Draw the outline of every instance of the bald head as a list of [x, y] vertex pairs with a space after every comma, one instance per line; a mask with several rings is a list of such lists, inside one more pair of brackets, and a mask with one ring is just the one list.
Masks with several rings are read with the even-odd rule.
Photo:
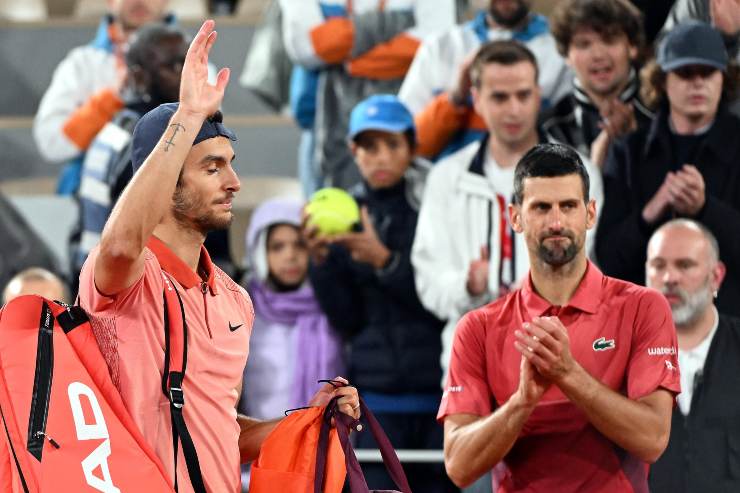
[[666, 223], [655, 232], [648, 243], [646, 269], [647, 285], [659, 290], [665, 295], [671, 306], [676, 327], [688, 325], [699, 319], [706, 310], [712, 309], [712, 299], [719, 289], [725, 274], [725, 267], [719, 259], [719, 250], [715, 236], [702, 225], [694, 221], [686, 219], [678, 219]]
[[7, 303], [13, 299], [23, 295], [35, 294], [51, 300], [56, 300], [68, 302], [67, 288], [62, 280], [54, 274], [42, 268], [31, 268], [21, 272], [11, 279], [6, 286], [3, 292], [3, 304]]

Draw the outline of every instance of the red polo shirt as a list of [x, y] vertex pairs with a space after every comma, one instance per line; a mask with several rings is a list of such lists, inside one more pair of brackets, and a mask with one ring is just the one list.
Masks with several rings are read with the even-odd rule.
[[[446, 416], [461, 413], [486, 416], [508, 400], [518, 387], [521, 356], [514, 346], [514, 332], [536, 316], [557, 316], [568, 330], [571, 351], [575, 359], [594, 377], [612, 389], [632, 399], [638, 399], [662, 387], [676, 394], [680, 391], [676, 336], [669, 305], [660, 292], [605, 276], [589, 261], [585, 275], [568, 304], [561, 307], [553, 306], [535, 292], [529, 277], [523, 287], [488, 305], [468, 313], [458, 324], [453, 345], [447, 385], [438, 414], [438, 420], [443, 421]], [[554, 385], [543, 396], [505, 460], [508, 471], [499, 488], [498, 492], [614, 492], [647, 491], [647, 465], [619, 448], [593, 427], [584, 414]]]
[[[169, 402], [160, 389], [164, 360], [163, 290], [164, 284], [162, 271], [167, 273], [182, 297], [188, 329], [186, 378], [183, 383], [185, 398], [184, 417], [197, 451], [205, 486], [209, 492], [237, 493], [241, 490], [239, 466], [240, 458], [238, 439], [240, 431], [236, 418], [236, 408], [254, 316], [251, 301], [245, 290], [234, 282], [212, 262], [205, 248], [201, 247], [198, 269], [202, 276], [198, 275], [161, 241], [152, 235], [144, 252], [145, 266], [140, 279], [127, 289], [113, 296], [106, 296], [98, 291], [94, 282], [95, 261], [100, 250], [96, 247], [90, 254], [80, 276], [80, 303], [91, 316], [91, 322], [114, 381], [131, 416], [171, 476], [175, 476]], [[178, 447], [178, 481], [180, 493], [193, 492], [181, 447]]]

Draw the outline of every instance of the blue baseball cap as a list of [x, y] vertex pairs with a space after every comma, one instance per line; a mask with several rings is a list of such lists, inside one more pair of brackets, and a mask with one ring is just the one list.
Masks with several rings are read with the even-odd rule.
[[710, 66], [724, 72], [728, 63], [728, 55], [721, 34], [718, 30], [706, 23], [698, 21], [687, 21], [676, 26], [666, 34], [658, 46], [657, 63], [664, 72], [669, 72], [688, 65], [701, 65]]
[[[132, 140], [131, 158], [134, 174], [138, 170], [154, 148], [166, 130], [173, 115], [179, 107], [179, 103], [167, 103], [161, 105], [145, 114], [137, 123], [134, 129]], [[222, 123], [222, 113], [218, 111], [203, 122], [199, 132], [194, 141], [193, 146], [207, 139], [222, 136], [236, 142], [236, 135]]]
[[348, 138], [353, 140], [359, 133], [369, 130], [377, 130], [397, 133], [401, 133], [411, 130], [415, 142], [415, 128], [413, 116], [402, 102], [394, 95], [379, 94], [370, 97], [357, 104], [352, 111], [350, 116]]

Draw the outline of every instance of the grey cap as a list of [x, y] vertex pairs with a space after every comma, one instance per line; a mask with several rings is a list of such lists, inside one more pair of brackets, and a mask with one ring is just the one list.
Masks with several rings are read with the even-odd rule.
[[725, 72], [728, 62], [728, 55], [720, 32], [708, 24], [697, 21], [687, 21], [676, 26], [662, 39], [659, 45], [657, 55], [657, 63], [664, 72], [669, 72], [688, 65], [701, 65], [710, 66]]

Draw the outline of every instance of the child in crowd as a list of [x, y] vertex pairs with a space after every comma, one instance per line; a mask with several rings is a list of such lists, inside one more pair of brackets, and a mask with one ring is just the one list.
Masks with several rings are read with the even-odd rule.
[[330, 378], [343, 373], [341, 361], [341, 343], [315, 299], [312, 288], [307, 281], [308, 251], [300, 235], [301, 203], [282, 199], [273, 199], [263, 203], [253, 214], [246, 237], [246, 243], [250, 270], [247, 288], [254, 305], [255, 319], [250, 342], [249, 361], [245, 371], [239, 411], [254, 418], [267, 419], [282, 416], [285, 410], [305, 406], [319, 387], [317, 380]]
[[[303, 230], [310, 254], [309, 275], [319, 302], [334, 327], [348, 340], [350, 347], [349, 379], [358, 389], [397, 449], [442, 449], [442, 430], [435, 419], [441, 396], [440, 335], [444, 324], [422, 306], [416, 293], [410, 258], [420, 199], [428, 164], [413, 157], [416, 143], [414, 121], [408, 110], [394, 95], [375, 95], [358, 104], [352, 111], [349, 126], [350, 148], [364, 181], [350, 191], [361, 207], [361, 231], [327, 237], [320, 235], [314, 227], [305, 226]], [[442, 464], [418, 465], [406, 463], [405, 467], [412, 490], [428, 493], [456, 491], [446, 476]], [[369, 486], [381, 489], [394, 489], [382, 465], [368, 464], [363, 467]], [[359, 433], [356, 437], [358, 448], [378, 448], [369, 433]]]

